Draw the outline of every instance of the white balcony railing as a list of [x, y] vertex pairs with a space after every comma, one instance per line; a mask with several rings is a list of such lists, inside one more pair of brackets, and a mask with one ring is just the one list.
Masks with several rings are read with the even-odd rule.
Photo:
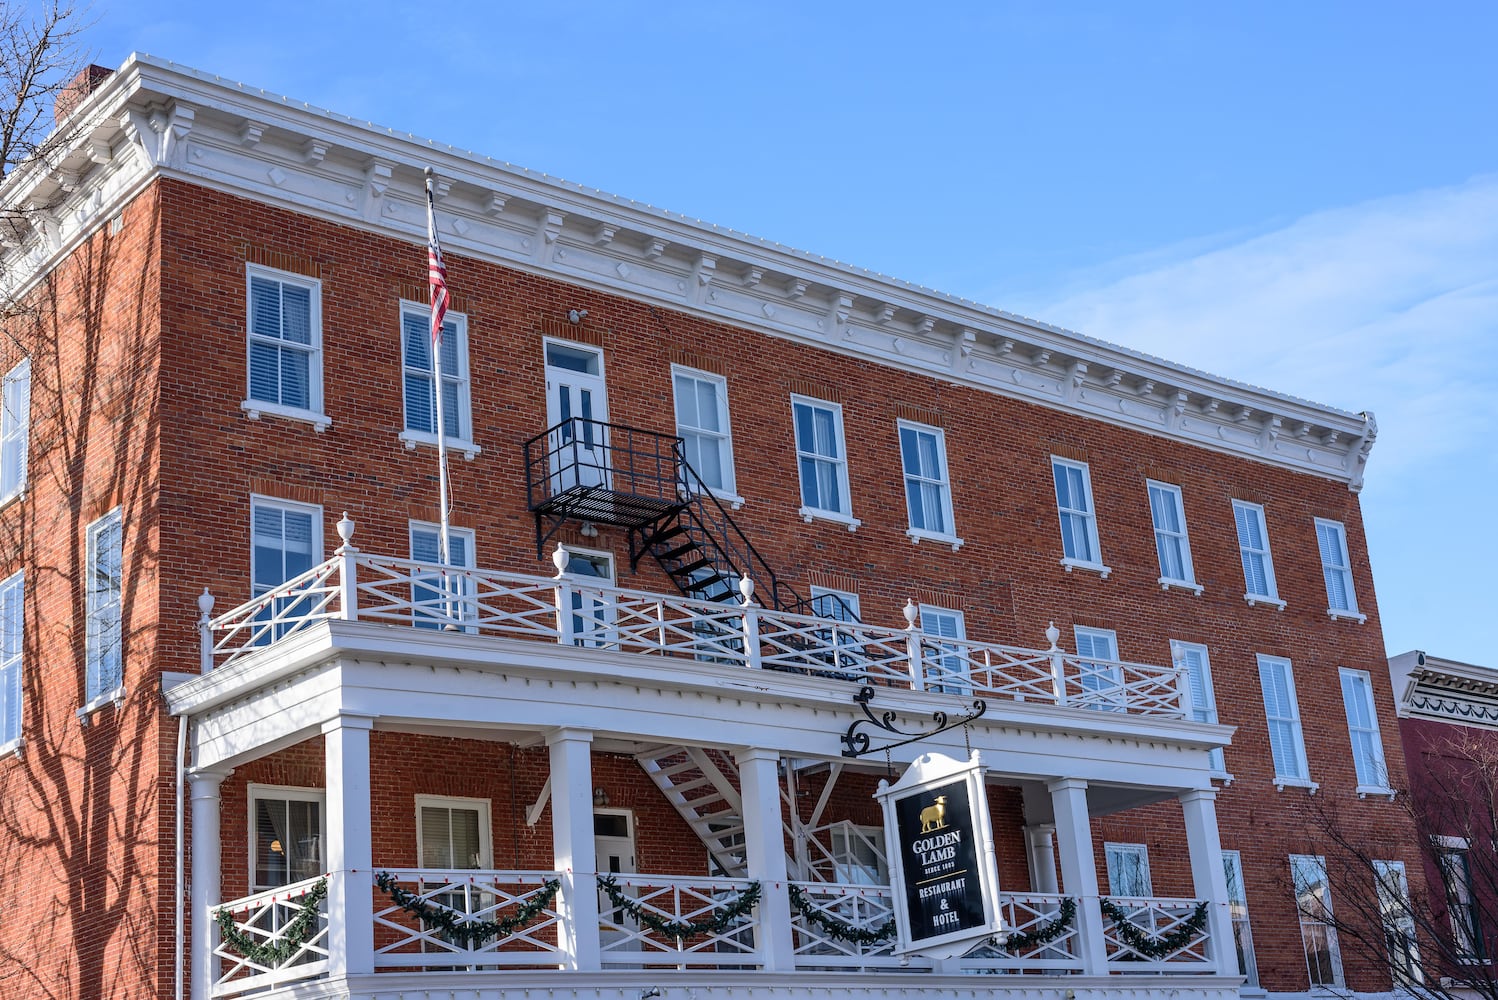
[[555, 901], [561, 876], [555, 872], [389, 869], [379, 875], [383, 884], [375, 889], [375, 967], [379, 969], [515, 967], [548, 968], [557, 967], [559, 913]]
[[917, 610], [913, 602], [905, 607], [906, 629], [843, 622], [764, 608], [753, 602], [753, 583], [741, 580], [742, 603], [721, 603], [607, 586], [561, 573], [554, 578], [455, 567], [362, 553], [347, 542], [354, 526], [346, 518], [338, 524], [346, 543], [327, 561], [214, 619], [211, 596], [201, 598], [202, 670], [222, 668], [325, 619], [355, 620], [510, 638], [779, 671], [813, 677], [1014, 702], [1052, 704], [1155, 717], [1183, 718], [1186, 696], [1179, 667], [1082, 658], [1059, 649], [1054, 625], [1045, 631], [1051, 646], [1041, 651], [966, 639], [936, 639], [915, 628]]
[[[600, 949], [604, 967], [638, 967], [661, 968], [709, 967], [752, 968], [762, 964], [756, 945], [757, 915], [755, 911], [729, 916], [755, 884], [745, 879], [620, 874], [612, 876], [613, 893], [599, 888], [599, 921]], [[690, 932], [679, 928], [695, 925]]]
[[[1118, 913], [1126, 917], [1124, 921], [1115, 920], [1104, 908], [1103, 921], [1107, 960], [1110, 967], [1122, 972], [1167, 971], [1171, 972], [1212, 971], [1213, 965], [1208, 947], [1210, 936], [1205, 926], [1192, 930], [1192, 922], [1202, 905], [1200, 900], [1138, 897], [1110, 897], [1109, 901]], [[1174, 938], [1182, 939], [1166, 950], [1160, 947]]]
[[[213, 997], [227, 997], [320, 976], [328, 969], [329, 925], [326, 904], [316, 902], [319, 886], [326, 887], [323, 875], [272, 890], [256, 893], [215, 908], [213, 913], [227, 912], [232, 930], [219, 941], [213, 953], [220, 959], [220, 972], [211, 989]], [[277, 952], [274, 956], [249, 957], [229, 939], [234, 935], [253, 949]]]

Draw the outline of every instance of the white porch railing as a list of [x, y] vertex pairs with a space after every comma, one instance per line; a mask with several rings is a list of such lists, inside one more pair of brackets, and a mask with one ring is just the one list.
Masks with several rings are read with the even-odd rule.
[[[793, 901], [791, 919], [797, 968], [811, 970], [850, 969], [893, 969], [908, 965], [892, 954], [895, 942], [892, 935], [881, 940], [860, 942], [833, 930], [845, 927], [875, 935], [894, 918], [890, 887], [839, 883], [793, 882], [804, 905], [798, 909]], [[916, 961], [918, 967], [928, 967], [929, 963]]]
[[1080, 917], [1073, 902], [1071, 920], [1065, 920], [1068, 899], [1065, 895], [1032, 893], [1000, 893], [999, 899], [1002, 939], [1007, 942], [1017, 935], [1037, 935], [1053, 927], [1056, 935], [1051, 940], [1029, 944], [1017, 943], [1015, 947], [980, 946], [962, 959], [964, 969], [973, 969], [1036, 972], [1080, 972], [1083, 968], [1080, 947]]
[[[557, 967], [559, 912], [553, 903], [560, 874], [552, 872], [494, 871], [418, 869], [386, 869], [393, 885], [411, 895], [411, 908], [401, 906], [384, 890], [376, 887], [373, 916], [375, 927], [375, 968], [386, 969], [507, 967], [552, 968]], [[452, 933], [439, 925], [442, 918], [457, 924], [460, 933]], [[440, 917], [424, 920], [410, 910], [414, 908]]]
[[319, 876], [272, 890], [258, 893], [215, 907], [213, 914], [225, 909], [232, 916], [234, 929], [262, 948], [274, 948], [286, 940], [289, 954], [274, 963], [255, 961], [236, 950], [225, 941], [219, 941], [214, 952], [221, 962], [221, 973], [210, 988], [212, 997], [227, 997], [321, 976], [327, 971], [329, 926], [326, 905], [320, 906], [316, 918], [299, 944], [291, 945], [287, 933], [296, 929], [297, 918], [309, 896], [324, 876]]
[[918, 632], [916, 605], [906, 604], [907, 629], [849, 623], [762, 608], [752, 601], [753, 584], [741, 580], [742, 603], [722, 603], [600, 585], [561, 573], [554, 578], [454, 567], [362, 553], [347, 543], [354, 526], [346, 519], [338, 523], [345, 542], [335, 556], [282, 585], [212, 619], [212, 596], [200, 597], [203, 671], [220, 668], [327, 619], [359, 620], [716, 663], [860, 683], [1009, 701], [1063, 705], [1158, 717], [1183, 718], [1186, 694], [1178, 667], [1081, 658], [1058, 648], [1059, 629], [1046, 629], [1050, 647], [1039, 651], [967, 639], [937, 639]]
[[[756, 942], [758, 917], [755, 912], [732, 919], [725, 928], [678, 937], [650, 926], [651, 920], [682, 924], [706, 924], [735, 904], [752, 885], [752, 880], [740, 879], [621, 874], [612, 876], [623, 905], [616, 903], [606, 891], [599, 889], [600, 949], [604, 968], [622, 966], [660, 968], [712, 967], [751, 968], [762, 965]], [[631, 913], [632, 906], [642, 913], [637, 917]]]
[[1210, 936], [1205, 927], [1189, 934], [1185, 930], [1202, 901], [1194, 899], [1127, 897], [1110, 897], [1109, 901], [1127, 916], [1128, 923], [1138, 930], [1145, 942], [1160, 942], [1178, 933], [1188, 940], [1162, 955], [1149, 954], [1130, 941], [1131, 935], [1105, 912], [1103, 922], [1107, 958], [1110, 968], [1122, 972], [1212, 972], [1213, 964], [1209, 951]]

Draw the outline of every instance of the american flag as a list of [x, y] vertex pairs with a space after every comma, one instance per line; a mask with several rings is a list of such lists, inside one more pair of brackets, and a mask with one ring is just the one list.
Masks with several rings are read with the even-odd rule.
[[429, 180], [427, 186], [429, 243], [429, 276], [431, 307], [431, 333], [434, 349], [441, 349], [443, 326], [449, 298], [445, 267], [438, 239], [435, 218], [434, 196]]

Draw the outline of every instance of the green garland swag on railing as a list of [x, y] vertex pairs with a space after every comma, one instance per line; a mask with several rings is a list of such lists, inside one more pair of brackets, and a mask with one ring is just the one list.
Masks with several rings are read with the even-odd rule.
[[297, 913], [274, 940], [264, 943], [239, 930], [232, 912], [226, 908], [217, 910], [215, 917], [223, 943], [229, 945], [252, 964], [274, 969], [284, 964], [298, 952], [312, 936], [319, 913], [319, 904], [327, 897], [328, 881], [324, 876], [309, 888]]
[[758, 881], [751, 882], [730, 905], [718, 911], [709, 919], [690, 922], [669, 920], [645, 909], [619, 889], [615, 877], [609, 874], [598, 874], [597, 881], [614, 906], [663, 936], [679, 939], [683, 939], [706, 933], [720, 934], [730, 929], [735, 921], [747, 914], [759, 902], [761, 887]]
[[1100, 902], [1102, 913], [1112, 919], [1123, 943], [1131, 949], [1151, 959], [1161, 959], [1188, 946], [1206, 927], [1208, 909], [1206, 901], [1198, 903], [1190, 916], [1169, 933], [1162, 936], [1153, 935], [1133, 923], [1128, 912], [1104, 897]]
[[1077, 906], [1075, 898], [1065, 897], [1062, 902], [1054, 919], [1030, 931], [1013, 933], [1001, 940], [997, 938], [991, 939], [992, 943], [999, 948], [1011, 952], [1025, 951], [1040, 945], [1047, 944], [1062, 936], [1072, 925], [1075, 918]]
[[790, 903], [833, 941], [845, 941], [862, 945], [879, 943], [895, 936], [896, 923], [893, 917], [887, 920], [876, 930], [868, 930], [829, 916], [815, 908], [797, 885], [791, 883], [788, 887]]
[[382, 871], [375, 876], [375, 884], [389, 895], [397, 906], [421, 920], [428, 927], [437, 929], [469, 950], [492, 939], [506, 937], [530, 924], [554, 899], [560, 887], [560, 880], [554, 879], [546, 880], [539, 891], [519, 907], [511, 916], [495, 920], [472, 920], [463, 912], [422, 898], [417, 894], [401, 888], [391, 873]]

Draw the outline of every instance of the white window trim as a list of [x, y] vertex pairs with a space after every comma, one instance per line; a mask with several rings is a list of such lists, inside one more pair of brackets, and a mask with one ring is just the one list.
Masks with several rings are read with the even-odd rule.
[[900, 431], [905, 429], [934, 435], [938, 443], [938, 457], [942, 477], [939, 481], [941, 486], [946, 524], [953, 526], [953, 532], [936, 532], [909, 526], [905, 533], [915, 545], [927, 540], [951, 546], [953, 552], [958, 552], [965, 541], [955, 533], [955, 523], [952, 485], [944, 432], [942, 428], [904, 419], [897, 419], [897, 442], [900, 446], [901, 460], [901, 491], [906, 493], [907, 525], [910, 518], [908, 491], [908, 480], [912, 477], [904, 467], [903, 443], [900, 438]]
[[836, 588], [814, 585], [809, 587], [811, 600], [824, 596], [834, 596], [842, 600], [845, 605], [851, 610], [854, 615], [861, 617], [861, 610], [859, 596], [856, 592], [841, 590]]
[[[1163, 592], [1173, 589], [1188, 591], [1198, 596], [1203, 592], [1204, 588], [1195, 578], [1194, 567], [1190, 546], [1189, 535], [1184, 509], [1184, 500], [1181, 488], [1177, 485], [1151, 479], [1146, 479], [1147, 500], [1152, 488], [1157, 488], [1174, 495], [1181, 526], [1180, 539], [1182, 551], [1183, 568], [1186, 572], [1186, 576], [1182, 578], [1167, 577], [1162, 574], [1157, 580]], [[1153, 503], [1150, 507], [1152, 518], [1152, 535], [1158, 548], [1158, 536], [1162, 531], [1154, 522]]]
[[[851, 533], [864, 523], [852, 515], [852, 502], [844, 416], [841, 404], [798, 394], [791, 394], [792, 416], [792, 434], [797, 476], [797, 491], [799, 496], [803, 488], [801, 480], [801, 459], [804, 454], [818, 461], [836, 463], [842, 495], [846, 500], [846, 510], [835, 510], [799, 505], [798, 512], [804, 522], [810, 523], [814, 520], [824, 520], [845, 525]], [[830, 459], [813, 453], [802, 453], [798, 441], [795, 414], [797, 404], [830, 409], [835, 416], [835, 430], [842, 459]]]
[[[1143, 877], [1150, 891], [1144, 896], [1135, 898], [1151, 898], [1153, 894], [1153, 889], [1148, 850], [1148, 845], [1143, 843], [1111, 842], [1105, 842], [1104, 849], [1105, 873], [1111, 883], [1113, 874], [1107, 863], [1109, 849], [1123, 853], [1134, 854], [1140, 858]], [[1113, 896], [1111, 884], [1109, 888], [1109, 895]], [[1120, 898], [1132, 898], [1126, 896]]]
[[414, 798], [414, 817], [416, 826], [417, 852], [416, 857], [419, 865], [423, 857], [424, 847], [422, 840], [422, 809], [428, 807], [455, 809], [475, 809], [478, 813], [478, 826], [480, 863], [473, 869], [455, 868], [451, 870], [484, 870], [493, 868], [491, 800], [486, 798], [472, 798], [425, 794], [417, 794]]
[[[618, 641], [617, 622], [617, 595], [605, 592], [602, 596], [604, 605], [587, 613], [594, 614], [595, 628], [582, 634], [571, 632], [572, 644], [587, 648], [606, 648]], [[576, 574], [564, 570], [564, 577], [570, 581], [581, 581], [580, 586], [607, 589], [618, 588], [618, 565], [612, 550], [587, 548], [563, 542], [559, 547], [569, 555], [602, 561], [608, 566], [609, 574], [607, 578]], [[575, 629], [575, 619], [583, 616], [585, 609], [574, 606], [567, 608], [568, 629]], [[572, 590], [573, 599], [580, 599], [578, 592]]]
[[[247, 809], [248, 868], [246, 886], [254, 886], [257, 868], [256, 847], [257, 825], [256, 807], [259, 799], [312, 802], [319, 804], [319, 848], [323, 865], [327, 863], [327, 816], [326, 793], [324, 789], [307, 786], [289, 786], [255, 783], [247, 783], [246, 803]], [[267, 888], [253, 891], [268, 891]]]
[[[1055, 466], [1060, 465], [1080, 470], [1090, 509], [1085, 516], [1091, 547], [1098, 556], [1098, 561], [1081, 560], [1063, 555], [1059, 563], [1067, 573], [1080, 569], [1099, 573], [1101, 579], [1107, 580], [1113, 569], [1101, 561], [1101, 549], [1097, 521], [1096, 499], [1090, 480], [1090, 468], [1088, 463], [1065, 458], [1052, 454], [1050, 458], [1052, 469], [1052, 493], [1054, 498], [1055, 488]], [[1063, 554], [1065, 550], [1065, 522], [1061, 508], [1057, 502], [1058, 528], [1062, 535]]]
[[250, 590], [253, 598], [255, 585], [254, 574], [254, 513], [257, 505], [267, 505], [311, 514], [311, 536], [309, 541], [311, 549], [311, 565], [316, 566], [324, 560], [323, 535], [323, 506], [284, 499], [264, 494], [252, 493], [250, 497], [249, 524], [250, 550], [248, 564]]
[[[1092, 676], [1109, 679], [1114, 688], [1107, 701], [1098, 701], [1086, 707], [1093, 710], [1119, 712], [1126, 711], [1122, 700], [1127, 696], [1123, 689], [1125, 681], [1119, 664], [1121, 660], [1116, 630], [1073, 624], [1073, 637], [1077, 660], [1103, 668], [1092, 671]], [[1081, 639], [1084, 635], [1093, 640], [1107, 638], [1112, 654], [1109, 658], [1081, 653]], [[1084, 693], [1096, 690], [1084, 688]]]
[[25, 677], [25, 591], [24, 570], [19, 570], [0, 583], [0, 593], [12, 586], [18, 587], [20, 592], [19, 603], [21, 619], [18, 624], [20, 652], [17, 657], [17, 695], [20, 703], [16, 706], [17, 726], [15, 735], [10, 739], [0, 743], [0, 756], [9, 755], [20, 757], [25, 743], [24, 737]]
[[[119, 614], [120, 677], [118, 683], [112, 688], [99, 691], [76, 712], [83, 726], [89, 726], [93, 712], [112, 704], [117, 710], [123, 705], [126, 695], [124, 683], [125, 670], [123, 609], [124, 599], [124, 573], [123, 550], [125, 541], [122, 508], [117, 506], [88, 525], [85, 555], [85, 602], [87, 606], [92, 590], [92, 571], [96, 556], [97, 536], [106, 528], [106, 522], [113, 521], [118, 524], [121, 554], [121, 592], [117, 598], [120, 605]], [[85, 643], [85, 688], [93, 654], [94, 609], [86, 606]]]
[[[0, 405], [3, 405], [3, 394], [13, 383], [24, 380], [26, 384], [26, 404], [27, 412], [20, 417], [16, 435], [20, 441], [16, 488], [0, 497], [0, 508], [26, 496], [28, 485], [28, 474], [30, 419], [31, 361], [28, 357], [13, 367], [4, 377], [0, 385]], [[1, 423], [4, 416], [0, 416]]]
[[[933, 654], [938, 657], [953, 656], [961, 661], [960, 674], [944, 674], [939, 678], [931, 676], [923, 654], [922, 688], [926, 690], [949, 694], [966, 695], [972, 691], [972, 666], [967, 645], [965, 613], [959, 609], [923, 603], [918, 606], [919, 613], [918, 626], [922, 637], [938, 644], [951, 643], [954, 647], [953, 652]], [[925, 621], [928, 614], [951, 616], [956, 621], [957, 636], [945, 637], [925, 630]]]
[[[333, 424], [325, 412], [323, 392], [323, 348], [320, 280], [247, 262], [245, 281], [245, 373], [246, 395], [240, 407], [252, 421], [267, 415], [311, 423], [320, 434]], [[310, 328], [312, 341], [309, 353], [309, 397], [312, 407], [305, 409], [250, 398], [248, 388], [250, 373], [250, 347], [252, 336], [249, 326], [251, 287], [251, 279], [258, 276], [264, 279], [304, 286], [310, 290]]]
[[[1346, 609], [1330, 608], [1330, 595], [1328, 591], [1328, 605], [1327, 614], [1332, 621], [1349, 620], [1361, 625], [1367, 622], [1367, 614], [1360, 613], [1347, 543], [1346, 527], [1343, 522], [1322, 518], [1313, 518], [1317, 536], [1318, 557], [1320, 550], [1320, 526], [1336, 527], [1344, 567], [1333, 567], [1346, 573], [1348, 599], [1351, 606]], [[1323, 582], [1327, 566], [1323, 561]]]
[[[727, 377], [718, 374], [673, 363], [670, 368], [673, 397], [673, 420], [675, 420], [676, 385], [675, 380], [678, 374], [688, 377], [717, 383], [721, 389], [722, 413], [724, 427], [723, 440], [726, 452], [727, 488], [708, 487], [708, 491], [719, 500], [729, 504], [735, 512], [744, 506], [745, 498], [738, 492], [737, 473], [734, 455], [731, 413], [727, 389]], [[681, 425], [676, 421], [676, 435], [681, 437]]]
[[[457, 605], [459, 622], [448, 624], [447, 628], [472, 634], [477, 632], [478, 601], [472, 580], [459, 579], [449, 586], [449, 591], [454, 592], [448, 606]], [[476, 568], [476, 534], [474, 530], [449, 526], [449, 539], [460, 538], [466, 542], [467, 561], [463, 563], [450, 563], [454, 568], [471, 570]], [[413, 561], [417, 561], [415, 553], [415, 535], [418, 530], [440, 536], [440, 524], [413, 519], [408, 522], [408, 550]], [[438, 576], [426, 577], [422, 585], [440, 591], [442, 587]]]
[[[1170, 639], [1169, 644], [1172, 664], [1178, 664], [1183, 673], [1189, 669], [1186, 665], [1186, 652], [1191, 651], [1199, 652], [1204, 669], [1203, 676], [1203, 689], [1210, 704], [1202, 710], [1210, 712], [1212, 718], [1209, 724], [1220, 724], [1220, 717], [1215, 697], [1215, 687], [1212, 672], [1209, 649], [1205, 644], [1182, 640]], [[1226, 769], [1225, 756], [1225, 748], [1214, 748], [1223, 759], [1223, 768], [1211, 768], [1210, 775], [1214, 780], [1222, 780], [1225, 785], [1231, 785], [1235, 779], [1234, 775]], [[1188, 687], [1187, 696], [1190, 696]]]
[[[1304, 735], [1304, 721], [1299, 705], [1292, 661], [1288, 658], [1256, 653], [1256, 667], [1261, 669], [1265, 660], [1284, 665], [1287, 690], [1294, 710], [1293, 720], [1295, 737], [1300, 759], [1305, 765], [1306, 777], [1279, 774], [1274, 763], [1271, 744], [1271, 763], [1276, 769], [1273, 780], [1276, 791], [1281, 792], [1288, 787], [1305, 788], [1313, 796], [1321, 785], [1309, 779], [1310, 763], [1306, 753]], [[1266, 728], [1271, 724], [1263, 698], [1262, 677], [1260, 707], [1265, 710]]]
[[[1374, 696], [1371, 674], [1367, 671], [1343, 667], [1339, 669], [1339, 694], [1341, 690], [1341, 679], [1349, 676], [1361, 679], [1366, 709], [1372, 722], [1372, 733], [1374, 742], [1378, 749], [1377, 767], [1382, 770], [1387, 778], [1387, 757], [1384, 751], [1381, 728], [1376, 711], [1377, 703]], [[1367, 785], [1359, 783], [1356, 788], [1356, 793], [1361, 800], [1370, 796], [1387, 797], [1391, 802], [1396, 796], [1395, 790], [1388, 786], [1387, 781], [1381, 785]], [[1350, 744], [1354, 757], [1354, 766], [1356, 771], [1356, 745], [1352, 740], [1352, 720], [1350, 716], [1346, 718]]]
[[[461, 372], [455, 380], [458, 387], [458, 404], [461, 411], [460, 426], [468, 431], [467, 437], [444, 435], [446, 447], [461, 452], [466, 461], [472, 461], [483, 449], [474, 442], [471, 397], [471, 367], [469, 361], [468, 319], [466, 314], [449, 310], [446, 314], [444, 322], [453, 321], [459, 339], [457, 353]], [[406, 420], [405, 378], [406, 374], [405, 339], [405, 320], [408, 313], [423, 317], [430, 328], [431, 308], [427, 304], [401, 299], [399, 303], [399, 329], [400, 341], [398, 348], [401, 369], [402, 421], [403, 428], [397, 437], [409, 451], [420, 445], [436, 447], [437, 434], [404, 427]], [[444, 371], [444, 380], [452, 374]]]
[[[1264, 544], [1262, 551], [1264, 562], [1267, 593], [1259, 594], [1250, 592], [1248, 575], [1245, 571], [1245, 586], [1244, 599], [1251, 608], [1261, 604], [1273, 605], [1278, 610], [1283, 611], [1287, 602], [1279, 597], [1273, 562], [1272, 548], [1267, 525], [1267, 519], [1263, 505], [1234, 499], [1231, 502], [1234, 513], [1234, 526], [1235, 536], [1240, 552], [1240, 570], [1245, 548], [1237, 527], [1237, 512], [1239, 508], [1256, 512]], [[1261, 550], [1248, 550], [1256, 553]]]
[[[1294, 889], [1294, 858], [1312, 858], [1318, 863], [1323, 879], [1327, 884], [1326, 907], [1332, 922], [1324, 921], [1307, 915], [1300, 910], [1298, 900], [1294, 901], [1297, 914], [1297, 924], [1300, 931], [1303, 955], [1307, 965], [1308, 981], [1311, 992], [1318, 994], [1331, 994], [1335, 991], [1345, 989], [1345, 976], [1340, 949], [1340, 938], [1336, 930], [1334, 902], [1330, 889], [1330, 880], [1324, 856], [1290, 854], [1292, 870], [1292, 893]], [[1328, 942], [1330, 954], [1334, 960], [1334, 975], [1332, 984], [1309, 984], [1310, 956], [1305, 953], [1304, 928], [1307, 919], [1328, 929]]]

